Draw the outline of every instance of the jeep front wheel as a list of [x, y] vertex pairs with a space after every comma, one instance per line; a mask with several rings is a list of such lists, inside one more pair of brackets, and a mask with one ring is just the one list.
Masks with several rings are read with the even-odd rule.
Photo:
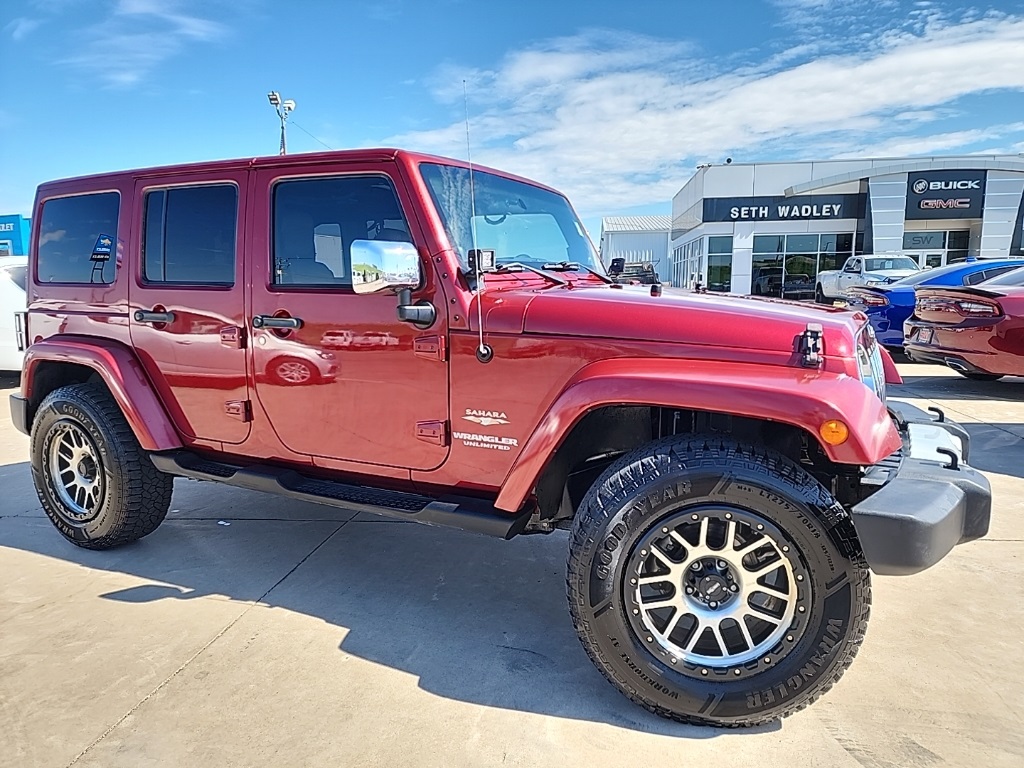
[[656, 714], [685, 722], [735, 727], [753, 725], [785, 716], [804, 707], [830, 688], [849, 666], [864, 635], [870, 603], [869, 573], [859, 560], [848, 514], [810, 474], [779, 454], [717, 438], [685, 436], [661, 440], [621, 458], [606, 471], [586, 496], [573, 524], [568, 566], [569, 604], [578, 635], [595, 665], [625, 695]]
[[58, 389], [44, 399], [33, 420], [31, 436], [32, 473], [38, 496], [47, 516], [62, 535], [77, 546], [92, 549], [106, 549], [137, 540], [154, 531], [164, 519], [170, 504], [173, 478], [157, 470], [138, 443], [123, 414], [106, 389], [97, 384], [75, 384]]

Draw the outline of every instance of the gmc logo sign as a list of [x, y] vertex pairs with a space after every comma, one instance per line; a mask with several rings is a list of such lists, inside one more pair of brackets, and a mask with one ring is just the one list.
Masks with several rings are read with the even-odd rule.
[[926, 179], [919, 179], [912, 184], [913, 191], [918, 194], [923, 194], [929, 191], [979, 190], [980, 190], [980, 180], [935, 181], [928, 182]]
[[948, 209], [964, 209], [972, 207], [970, 198], [961, 198], [959, 199], [925, 199], [920, 201], [919, 207], [925, 210]]

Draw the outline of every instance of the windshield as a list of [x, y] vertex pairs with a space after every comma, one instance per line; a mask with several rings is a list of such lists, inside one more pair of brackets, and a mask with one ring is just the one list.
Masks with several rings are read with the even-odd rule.
[[[468, 267], [467, 253], [472, 248], [494, 250], [497, 264], [519, 263], [534, 267], [563, 262], [572, 262], [605, 273], [588, 237], [566, 198], [553, 192], [525, 183], [484, 172], [474, 171], [471, 186], [468, 168], [425, 163], [419, 168], [463, 269]], [[471, 187], [474, 191], [476, 217], [472, 216]]]
[[987, 288], [997, 286], [1024, 286], [1024, 268], [1019, 268], [979, 284], [975, 287]]
[[0, 269], [0, 274], [4, 274], [14, 282], [22, 291], [26, 291], [27, 275], [27, 266], [19, 265]]
[[865, 258], [866, 271], [871, 272], [878, 271], [901, 270], [919, 270], [920, 268], [917, 262], [909, 257], [888, 257], [884, 258]]

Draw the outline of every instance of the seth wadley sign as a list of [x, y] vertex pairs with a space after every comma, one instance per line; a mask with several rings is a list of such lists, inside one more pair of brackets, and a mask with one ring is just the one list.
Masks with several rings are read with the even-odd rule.
[[806, 220], [813, 219], [857, 219], [863, 217], [864, 205], [864, 196], [857, 194], [840, 195], [822, 195], [795, 197], [708, 198], [703, 201], [703, 222]]

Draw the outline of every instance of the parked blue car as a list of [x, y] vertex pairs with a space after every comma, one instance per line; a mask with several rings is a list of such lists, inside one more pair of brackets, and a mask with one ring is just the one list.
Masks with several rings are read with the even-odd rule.
[[888, 285], [860, 286], [850, 289], [847, 304], [850, 309], [862, 311], [868, 316], [879, 343], [893, 351], [902, 352], [904, 343], [904, 323], [914, 312], [916, 286], [972, 286], [1024, 265], [1024, 259], [986, 259], [969, 261], [921, 271]]

